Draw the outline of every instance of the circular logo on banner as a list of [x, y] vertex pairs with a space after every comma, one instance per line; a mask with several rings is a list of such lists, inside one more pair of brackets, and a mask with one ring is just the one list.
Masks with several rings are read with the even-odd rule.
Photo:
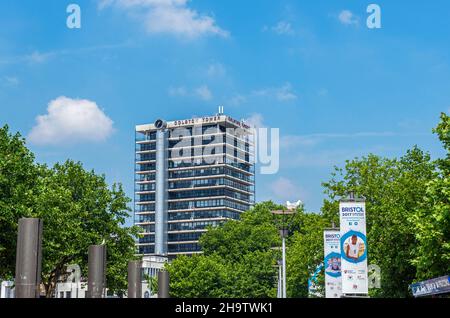
[[342, 258], [351, 263], [359, 263], [363, 261], [367, 258], [367, 241], [366, 237], [363, 233], [355, 231], [349, 231], [341, 237], [341, 254]]
[[325, 263], [325, 273], [330, 276], [332, 277], [336, 277], [336, 278], [341, 276], [341, 255], [335, 252], [333, 252], [329, 254], [325, 257], [324, 265]]

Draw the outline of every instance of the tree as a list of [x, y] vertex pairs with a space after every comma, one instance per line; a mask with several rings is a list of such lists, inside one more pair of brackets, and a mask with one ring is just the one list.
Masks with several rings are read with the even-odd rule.
[[[276, 264], [281, 258], [280, 247], [281, 243], [277, 225], [282, 221], [280, 217], [272, 215], [271, 210], [279, 210], [287, 208], [268, 202], [258, 203], [253, 209], [242, 214], [240, 221], [229, 221], [217, 228], [212, 228], [205, 234], [200, 239], [204, 254], [190, 257], [179, 257], [167, 266], [171, 277], [171, 292], [173, 297], [231, 297], [238, 298], [255, 297], [275, 297], [278, 274]], [[288, 296], [293, 297], [308, 297], [308, 278], [323, 261], [323, 229], [331, 224], [322, 214], [306, 213], [300, 206], [288, 222], [289, 234], [287, 241], [287, 266]]]
[[[221, 297], [242, 298], [275, 297], [278, 273], [276, 263], [282, 258], [280, 249], [281, 243], [277, 225], [282, 221], [280, 217], [272, 215], [271, 210], [287, 209], [271, 202], [263, 202], [241, 215], [241, 221], [229, 221], [216, 228], [210, 228], [208, 232], [201, 237], [200, 241], [204, 254], [190, 257], [180, 256], [167, 266], [171, 279], [171, 296], [176, 297]], [[287, 268], [288, 296], [293, 297], [308, 297], [308, 280], [318, 265], [323, 262], [323, 229], [331, 224], [327, 218], [320, 214], [304, 212], [303, 207], [299, 207], [293, 217], [288, 221], [289, 235], [287, 241]], [[323, 281], [322, 275], [318, 280]]]
[[46, 289], [47, 297], [51, 297], [59, 277], [65, 273], [67, 265], [75, 263], [80, 265], [83, 273], [87, 275], [87, 253], [89, 245], [105, 243], [107, 247], [107, 285], [110, 292], [116, 292], [120, 294], [127, 288], [127, 261], [134, 259], [134, 238], [137, 234], [137, 229], [124, 227], [125, 220], [130, 210], [127, 205], [131, 199], [126, 197], [121, 185], [114, 185], [109, 189], [104, 176], [98, 176], [92, 171], [88, 172], [83, 169], [82, 164], [67, 160], [64, 164], [57, 164], [51, 169], [41, 165], [41, 176], [39, 180], [38, 191], [34, 197], [34, 211], [31, 215], [42, 219], [44, 224], [42, 281]]
[[216, 255], [207, 257], [202, 255], [194, 255], [190, 257], [186, 256], [179, 256], [167, 267], [170, 275], [170, 291], [171, 297], [180, 298], [216, 298], [223, 297], [226, 293], [228, 276], [229, 272], [225, 262]]
[[275, 265], [280, 253], [272, 248], [280, 245], [278, 233], [271, 211], [280, 207], [270, 202], [266, 202], [257, 205], [249, 211], [242, 214], [240, 221], [229, 221], [216, 228], [210, 228], [208, 232], [201, 237], [200, 241], [204, 254], [190, 257], [178, 257], [167, 267], [171, 277], [171, 292], [173, 297], [236, 297], [247, 298], [274, 297], [276, 293], [276, 283], [277, 275]]
[[18, 134], [12, 135], [9, 131], [8, 126], [4, 126], [0, 131], [0, 278], [7, 279], [11, 279], [14, 275], [17, 232], [18, 224], [17, 220], [22, 216], [30, 215], [32, 211], [32, 207], [31, 203], [35, 190], [38, 171], [34, 163], [34, 155], [26, 148], [24, 139]]
[[417, 211], [429, 208], [424, 201], [426, 194], [426, 186], [435, 176], [433, 163], [428, 154], [415, 147], [404, 156], [399, 159], [387, 159], [372, 155], [346, 162], [345, 169], [336, 168], [331, 180], [323, 184], [325, 191], [329, 198], [324, 202], [323, 213], [328, 219], [338, 222], [338, 198], [346, 196], [350, 191], [366, 197], [368, 250], [368, 259], [370, 264], [377, 264], [381, 269], [381, 290], [372, 291], [372, 296], [395, 297], [409, 297], [408, 285], [416, 278], [416, 268], [412, 262], [414, 251], [418, 243], [415, 231], [415, 224], [411, 218]]
[[220, 227], [211, 229], [201, 237], [200, 242], [203, 251], [205, 255], [209, 255], [216, 254], [232, 261], [239, 260], [241, 256], [255, 251], [269, 249], [275, 245], [279, 239], [277, 230], [271, 210], [283, 208], [270, 202], [264, 202], [257, 205], [249, 211], [242, 214], [240, 220], [231, 220], [225, 223]]
[[[289, 297], [308, 297], [308, 280], [317, 268], [324, 260], [323, 231], [324, 229], [331, 226], [330, 221], [321, 214], [311, 213], [306, 213], [299, 209], [295, 216], [295, 229], [289, 241], [287, 253], [287, 293]], [[320, 275], [318, 285], [323, 281], [323, 275]]]
[[51, 297], [58, 279], [65, 274], [66, 266], [76, 263], [81, 267], [83, 275], [87, 275], [87, 259], [88, 245], [104, 243], [107, 245], [107, 283], [109, 291], [122, 294], [127, 286], [127, 261], [135, 258], [135, 238], [139, 230], [134, 227], [124, 227], [125, 222], [130, 210], [127, 204], [131, 201], [125, 194], [120, 184], [114, 184], [110, 189], [103, 176], [98, 176], [92, 171], [85, 171], [81, 163], [68, 161], [63, 164], [57, 164], [52, 168], [34, 163], [34, 155], [26, 148], [25, 141], [19, 134], [12, 135], [7, 126], [0, 129], [0, 278], [11, 279], [14, 275], [18, 220], [23, 217], [37, 217], [43, 220], [43, 238], [42, 281], [46, 289], [47, 296]]
[[442, 112], [440, 123], [434, 130], [442, 143], [446, 152], [446, 157], [436, 161], [438, 172], [436, 176], [426, 184], [426, 195], [424, 199], [424, 208], [417, 210], [411, 217], [412, 221], [415, 225], [416, 238], [418, 242], [413, 263], [417, 268], [417, 280], [423, 280], [446, 275], [450, 272], [450, 117]]

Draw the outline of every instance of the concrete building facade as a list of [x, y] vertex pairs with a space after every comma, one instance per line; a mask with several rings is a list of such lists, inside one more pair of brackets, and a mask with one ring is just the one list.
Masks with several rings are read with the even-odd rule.
[[254, 203], [254, 163], [253, 130], [246, 124], [223, 114], [218, 114], [213, 116], [171, 121], [158, 120], [153, 124], [136, 126], [135, 193], [135, 224], [141, 227], [143, 236], [137, 243], [138, 253], [146, 257], [155, 256], [169, 259], [181, 254], [192, 254], [202, 252], [198, 243], [200, 236], [211, 226], [216, 226], [227, 220], [240, 218], [240, 214], [250, 208]]

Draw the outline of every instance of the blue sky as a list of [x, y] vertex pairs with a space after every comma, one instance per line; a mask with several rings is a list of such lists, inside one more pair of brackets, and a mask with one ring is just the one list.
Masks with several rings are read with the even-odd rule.
[[[431, 131], [438, 121], [440, 112], [450, 112], [450, 3], [446, 0], [422, 1], [375, 1], [382, 9], [382, 29], [372, 30], [366, 27], [368, 1], [220, 0], [140, 0], [66, 1], [2, 0], [0, 6], [0, 125], [8, 123], [12, 130], [21, 132], [27, 139], [39, 162], [54, 163], [69, 158], [82, 161], [84, 165], [106, 175], [109, 182], [122, 182], [128, 194], [133, 195], [134, 126], [163, 118], [169, 120], [216, 113], [218, 105], [223, 105], [227, 114], [238, 119], [245, 118], [266, 127], [281, 128], [281, 162], [279, 174], [257, 176], [257, 201], [271, 199], [278, 202], [302, 199], [309, 211], [319, 211], [323, 198], [321, 182], [328, 180], [334, 165], [342, 165], [345, 160], [370, 153], [391, 157], [399, 156], [416, 144], [436, 157], [442, 156], [441, 146]], [[81, 29], [68, 29], [66, 8], [72, 2], [81, 7]]]

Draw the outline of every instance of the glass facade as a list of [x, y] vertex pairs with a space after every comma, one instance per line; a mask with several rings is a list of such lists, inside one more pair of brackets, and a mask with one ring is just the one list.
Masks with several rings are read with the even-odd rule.
[[[184, 121], [188, 123], [180, 126], [179, 121], [168, 123], [166, 128], [168, 152], [166, 157], [167, 177], [163, 188], [167, 190], [166, 199], [165, 223], [167, 221], [167, 246], [168, 256], [197, 253], [201, 251], [198, 241], [202, 234], [210, 227], [214, 227], [229, 219], [239, 219], [241, 213], [249, 209], [254, 202], [254, 169], [250, 129], [224, 115], [218, 115], [201, 119]], [[156, 180], [157, 160], [161, 160], [157, 153], [157, 128], [153, 125], [136, 126], [135, 203], [135, 224], [140, 226], [144, 235], [137, 243], [139, 254], [150, 255], [155, 254], [155, 218], [157, 202], [161, 196], [156, 194], [157, 184], [161, 179]], [[203, 123], [198, 126], [198, 120]]]

